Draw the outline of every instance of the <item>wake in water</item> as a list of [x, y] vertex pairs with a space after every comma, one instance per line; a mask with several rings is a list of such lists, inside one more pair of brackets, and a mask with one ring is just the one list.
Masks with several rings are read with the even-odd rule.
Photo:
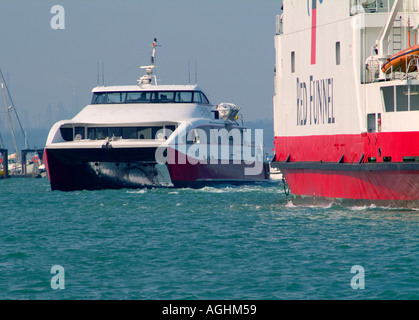
[[145, 188], [146, 189], [131, 190], [127, 190], [127, 193], [130, 194], [143, 194], [147, 193], [147, 189]]

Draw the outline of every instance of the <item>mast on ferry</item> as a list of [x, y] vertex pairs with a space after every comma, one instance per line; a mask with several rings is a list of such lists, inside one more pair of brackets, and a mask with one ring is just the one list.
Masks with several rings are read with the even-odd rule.
[[157, 85], [157, 79], [155, 75], [154, 76], [153, 71], [155, 67], [155, 58], [157, 43], [157, 38], [154, 38], [154, 40], [152, 46], [153, 50], [152, 48], [151, 64], [147, 66], [143, 66], [139, 67], [142, 69], [146, 69], [146, 74], [142, 76], [138, 81], [137, 79], [138, 84], [140, 87], [144, 85], [152, 85], [154, 79], [154, 85]]

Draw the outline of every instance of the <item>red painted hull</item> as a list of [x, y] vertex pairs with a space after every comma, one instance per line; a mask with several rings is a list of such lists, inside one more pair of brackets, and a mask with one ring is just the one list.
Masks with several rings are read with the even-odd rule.
[[393, 199], [404, 200], [414, 200], [419, 198], [419, 171], [363, 171], [359, 172], [324, 170], [307, 170], [303, 169], [295, 170], [288, 170], [284, 169], [283, 173], [293, 193], [301, 195], [308, 195], [332, 198], [363, 199], [368, 199], [389, 200]]
[[391, 162], [403, 162], [403, 158], [408, 157], [419, 157], [419, 132], [383, 132], [379, 133], [368, 133], [348, 135], [303, 136], [299, 137], [275, 137], [275, 161], [285, 161], [290, 155], [290, 161], [309, 161], [336, 162], [340, 160], [343, 154], [345, 163], [354, 163], [359, 162], [363, 154], [366, 161], [370, 157], [376, 158], [376, 162], [383, 162], [386, 158], [391, 157]]
[[273, 165], [280, 169], [295, 199], [304, 202], [311, 200], [315, 202], [335, 200], [341, 202], [360, 203], [408, 207], [419, 207], [419, 163], [415, 161], [415, 157], [419, 157], [419, 132], [407, 132], [403, 133], [380, 133], [353, 135], [321, 136], [275, 138], [276, 157]]

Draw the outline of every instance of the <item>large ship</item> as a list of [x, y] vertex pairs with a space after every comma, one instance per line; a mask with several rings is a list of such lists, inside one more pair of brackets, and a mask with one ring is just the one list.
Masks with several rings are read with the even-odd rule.
[[276, 62], [274, 106], [275, 155], [272, 165], [281, 171], [290, 190], [293, 203], [321, 204], [333, 202], [353, 204], [406, 207], [419, 207], [419, 76], [418, 72], [419, 52], [419, 1], [415, 0], [283, 0], [283, 14], [277, 17], [277, 27], [275, 39]]
[[138, 85], [120, 86], [99, 86], [92, 90], [93, 95], [91, 103], [72, 119], [57, 122], [51, 129], [45, 146], [44, 159], [52, 190], [82, 190], [155, 187], [199, 187], [217, 184], [237, 184], [263, 182], [269, 179], [268, 166], [265, 159], [262, 138], [256, 131], [252, 132], [244, 127], [239, 107], [230, 103], [211, 104], [202, 89], [196, 85], [159, 85], [154, 74], [157, 39], [152, 44], [151, 64], [143, 67], [145, 74], [138, 81]]

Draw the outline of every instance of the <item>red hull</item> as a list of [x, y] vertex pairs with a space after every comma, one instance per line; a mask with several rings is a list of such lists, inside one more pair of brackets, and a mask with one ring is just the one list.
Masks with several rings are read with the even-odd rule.
[[419, 171], [367, 171], [359, 172], [341, 171], [306, 170], [283, 170], [283, 173], [293, 193], [301, 195], [306, 195], [333, 198], [362, 199], [393, 200], [415, 200], [419, 198]]
[[390, 156], [392, 162], [403, 162], [403, 158], [408, 157], [419, 157], [419, 132], [382, 132], [378, 133], [368, 133], [348, 135], [300, 136], [302, 137], [275, 137], [275, 161], [285, 161], [290, 155], [290, 161], [311, 161], [338, 162], [343, 154], [345, 163], [355, 163], [360, 161], [363, 154], [365, 160], [371, 157], [375, 157], [377, 162], [381, 162]]
[[380, 133], [357, 135], [322, 136], [304, 137], [275, 137], [276, 157], [273, 165], [279, 168], [283, 174], [292, 194], [296, 200], [330, 200], [347, 201], [355, 203], [369, 203], [381, 205], [390, 205], [406, 207], [419, 207], [419, 163], [415, 161], [415, 157], [419, 155], [419, 132], [407, 132], [405, 133]]
[[[299, 169], [286, 169], [282, 164], [280, 167], [296, 203], [311, 203], [315, 204], [335, 202], [352, 204], [373, 204], [385, 206], [391, 206], [417, 208], [419, 207], [419, 170], [405, 170], [371, 171], [367, 170], [359, 171], [325, 170]], [[357, 165], [358, 166], [365, 166], [365, 164]]]

